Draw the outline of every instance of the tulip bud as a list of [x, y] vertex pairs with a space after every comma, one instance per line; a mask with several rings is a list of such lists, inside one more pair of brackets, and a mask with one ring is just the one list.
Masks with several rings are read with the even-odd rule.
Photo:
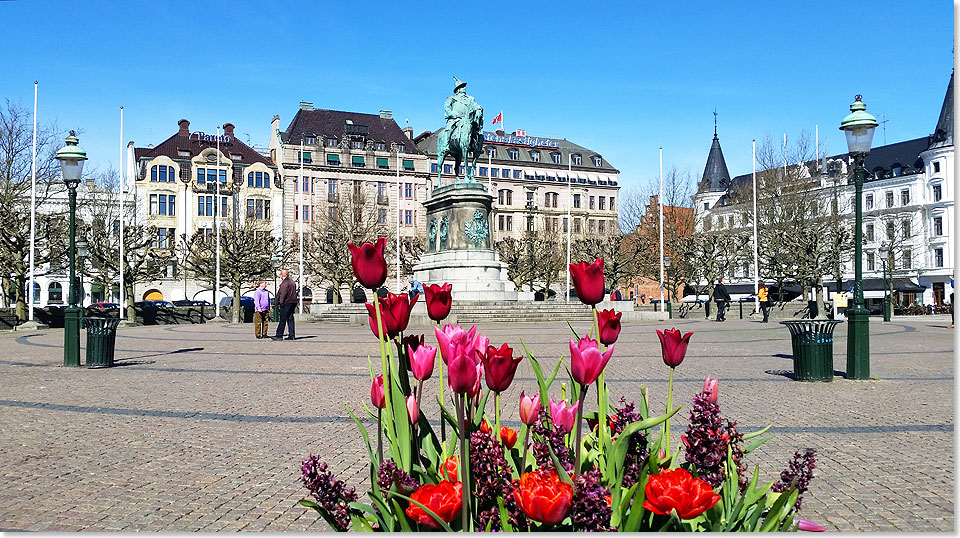
[[599, 342], [607, 346], [613, 345], [616, 341], [621, 331], [621, 321], [622, 312], [616, 312], [612, 309], [607, 310], [597, 310], [599, 334]]
[[417, 403], [415, 396], [412, 394], [406, 398], [406, 405], [409, 419], [411, 424], [417, 424], [419, 417], [419, 411]]
[[713, 404], [717, 404], [718, 400], [718, 379], [708, 376], [704, 384], [703, 392], [705, 393], [707, 401]]
[[795, 520], [798, 525], [798, 530], [802, 531], [813, 532], [823, 532], [827, 530], [826, 528], [822, 526], [805, 519], [801, 518], [796, 518]]
[[512, 449], [515, 445], [517, 440], [517, 432], [514, 430], [505, 426], [501, 426], [500, 433], [500, 437], [501, 441], [508, 449]]
[[446, 459], [441, 470], [441, 474], [445, 476], [447, 480], [454, 482], [458, 482], [458, 475], [459, 457], [453, 456]]
[[480, 431], [484, 433], [489, 435], [491, 433], [492, 429], [488, 423], [485, 419], [483, 419], [480, 426]]
[[689, 332], [681, 336], [681, 332], [675, 328], [663, 331], [657, 330], [658, 337], [660, 338], [662, 351], [662, 357], [665, 364], [670, 367], [674, 368], [680, 365], [684, 359], [689, 341], [693, 333]]
[[386, 407], [384, 388], [384, 382], [382, 374], [375, 377], [372, 382], [370, 395], [372, 403], [379, 409], [382, 409]]
[[530, 426], [536, 423], [539, 417], [541, 403], [540, 405], [539, 393], [531, 397], [525, 397], [523, 391], [521, 392], [519, 409], [521, 421], [526, 425]]

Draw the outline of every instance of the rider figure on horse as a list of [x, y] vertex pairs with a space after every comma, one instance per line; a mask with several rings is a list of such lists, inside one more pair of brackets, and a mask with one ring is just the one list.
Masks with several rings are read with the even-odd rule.
[[468, 95], [465, 90], [467, 83], [460, 81], [457, 77], [453, 77], [455, 81], [455, 87], [452, 95], [447, 98], [444, 105], [445, 117], [447, 121], [447, 126], [448, 132], [454, 132], [459, 123], [470, 115], [469, 114], [473, 111], [480, 107], [472, 96]]

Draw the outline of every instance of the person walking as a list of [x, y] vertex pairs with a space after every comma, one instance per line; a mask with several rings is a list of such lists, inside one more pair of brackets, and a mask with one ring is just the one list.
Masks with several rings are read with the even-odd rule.
[[270, 308], [270, 295], [266, 288], [267, 284], [266, 281], [259, 281], [258, 288], [254, 293], [254, 315], [255, 335], [258, 340], [268, 336], [268, 324]]
[[758, 286], [757, 296], [763, 316], [762, 323], [767, 323], [770, 307], [768, 296], [769, 291], [765, 283], [760, 282]]
[[719, 278], [714, 289], [714, 299], [717, 305], [717, 314], [716, 321], [721, 322], [725, 321], [725, 309], [729, 301], [731, 301], [731, 297], [724, 284], [722, 278]]
[[285, 327], [287, 327], [287, 340], [295, 340], [295, 322], [293, 317], [297, 301], [298, 294], [296, 286], [287, 269], [280, 270], [281, 283], [277, 293], [276, 303], [279, 310], [279, 318], [278, 327], [275, 336], [271, 338], [276, 341], [282, 340]]

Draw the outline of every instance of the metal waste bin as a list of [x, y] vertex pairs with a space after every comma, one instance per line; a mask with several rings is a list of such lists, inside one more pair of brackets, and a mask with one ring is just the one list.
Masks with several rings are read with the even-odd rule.
[[833, 369], [833, 333], [836, 326], [842, 322], [836, 320], [792, 320], [779, 322], [790, 330], [793, 355], [793, 362], [795, 379], [799, 381], [814, 381], [831, 382], [834, 376]]
[[88, 317], [84, 320], [87, 330], [86, 355], [86, 367], [93, 368], [113, 367], [114, 363], [116, 333], [120, 318], [100, 318]]

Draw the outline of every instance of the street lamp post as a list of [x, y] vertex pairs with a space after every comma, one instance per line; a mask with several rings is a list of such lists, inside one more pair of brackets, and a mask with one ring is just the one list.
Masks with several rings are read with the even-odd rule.
[[848, 151], [855, 161], [855, 231], [854, 235], [855, 257], [855, 276], [853, 305], [847, 312], [848, 322], [847, 359], [846, 378], [851, 379], [869, 379], [869, 312], [864, 306], [862, 273], [862, 189], [866, 174], [864, 163], [865, 158], [869, 153], [875, 129], [878, 124], [875, 118], [867, 112], [860, 95], [856, 95], [854, 103], [850, 106], [851, 113], [841, 122], [840, 130], [845, 132]]
[[76, 191], [81, 179], [84, 162], [87, 158], [86, 152], [78, 146], [78, 140], [74, 131], [70, 131], [69, 135], [66, 139], [66, 146], [57, 151], [56, 158], [60, 163], [63, 180], [69, 192], [69, 273], [68, 306], [65, 310], [64, 319], [64, 366], [80, 367], [79, 343], [80, 317], [80, 310], [76, 304]]
[[[891, 309], [888, 280], [888, 266], [887, 262], [892, 250], [887, 242], [883, 242], [879, 249], [882, 265], [884, 293], [882, 312], [884, 322], [891, 322]], [[889, 267], [892, 273], [893, 266], [892, 259]]]

